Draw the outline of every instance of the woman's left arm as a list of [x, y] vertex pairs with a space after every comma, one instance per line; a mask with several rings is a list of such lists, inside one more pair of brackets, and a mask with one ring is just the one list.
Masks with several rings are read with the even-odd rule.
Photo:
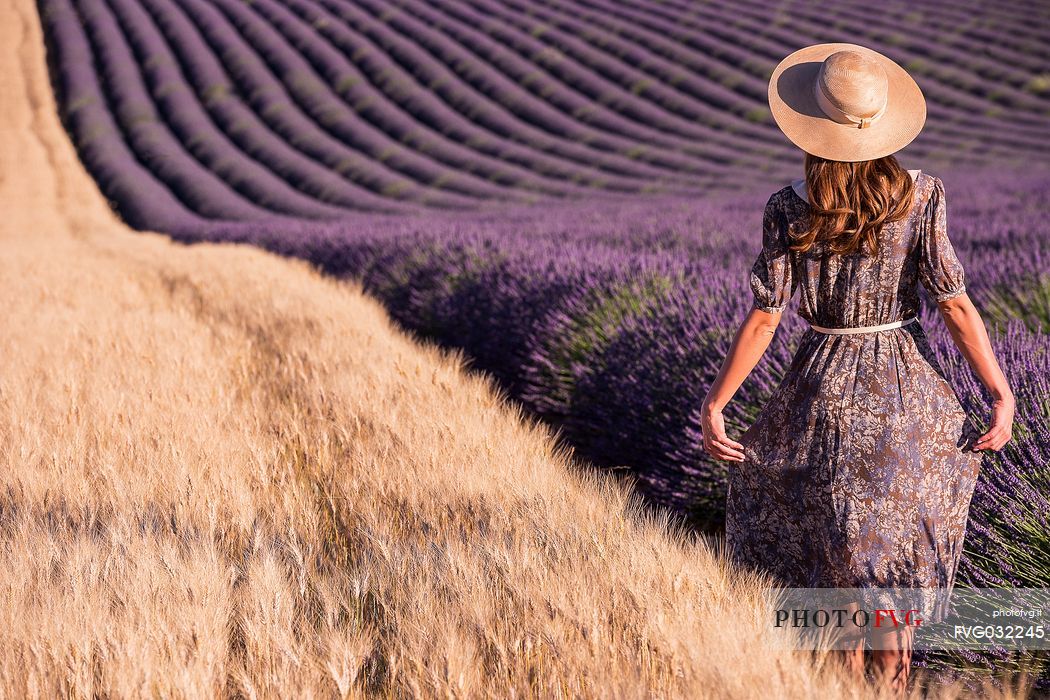
[[731, 461], [744, 461], [743, 445], [729, 438], [725, 432], [723, 410], [767, 350], [782, 317], [782, 311], [772, 313], [753, 307], [737, 331], [726, 358], [710, 388], [702, 407], [703, 450], [715, 458]]

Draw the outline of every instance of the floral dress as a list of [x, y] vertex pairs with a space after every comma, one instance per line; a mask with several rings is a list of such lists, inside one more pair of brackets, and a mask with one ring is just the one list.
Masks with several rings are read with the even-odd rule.
[[[896, 329], [835, 336], [807, 328], [784, 378], [741, 440], [746, 460], [729, 464], [726, 535], [729, 555], [739, 563], [772, 573], [781, 585], [798, 588], [920, 588], [927, 624], [943, 621], [963, 546], [969, 507], [982, 457], [971, 445], [980, 433], [970, 421], [932, 351], [918, 320]], [[919, 309], [918, 283], [939, 302], [964, 293], [964, 272], [947, 235], [943, 184], [939, 178], [917, 171], [914, 204], [906, 219], [886, 225], [880, 233], [878, 256], [790, 252], [787, 247], [787, 231], [805, 224], [809, 204], [789, 185], [770, 196], [763, 215], [763, 246], [750, 274], [755, 306], [768, 312], [783, 311], [797, 288], [800, 292], [799, 314], [810, 323], [831, 328], [873, 326], [915, 317]]]

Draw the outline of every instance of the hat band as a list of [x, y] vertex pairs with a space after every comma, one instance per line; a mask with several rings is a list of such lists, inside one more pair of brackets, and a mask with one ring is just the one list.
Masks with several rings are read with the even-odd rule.
[[819, 77], [814, 83], [814, 93], [818, 106], [829, 118], [840, 123], [857, 125], [858, 128], [866, 128], [876, 121], [885, 113], [888, 101], [884, 101], [882, 106], [877, 113], [868, 117], [858, 117], [847, 112], [841, 110], [832, 103], [825, 93]]

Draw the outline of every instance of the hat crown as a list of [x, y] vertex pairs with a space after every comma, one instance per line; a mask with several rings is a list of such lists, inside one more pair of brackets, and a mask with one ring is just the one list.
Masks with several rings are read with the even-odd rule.
[[806, 46], [791, 53], [774, 68], [767, 89], [770, 111], [776, 123], [791, 142], [805, 152], [827, 160], [846, 162], [861, 162], [880, 158], [900, 150], [915, 139], [926, 121], [926, 103], [920, 87], [904, 68], [885, 55], [862, 45], [845, 42], [830, 42]]
[[885, 70], [879, 62], [874, 58], [853, 50], [841, 50], [831, 54], [824, 59], [818, 72], [816, 88], [821, 91], [823, 95], [838, 111], [857, 118], [868, 118], [878, 114], [886, 105], [888, 94], [889, 81]]

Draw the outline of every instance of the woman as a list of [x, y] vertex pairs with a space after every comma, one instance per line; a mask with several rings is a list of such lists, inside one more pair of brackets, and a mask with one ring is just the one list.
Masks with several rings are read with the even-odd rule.
[[[925, 623], [941, 622], [963, 546], [968, 510], [984, 450], [999, 450], [1010, 439], [1015, 400], [994, 356], [981, 318], [966, 294], [963, 271], [947, 235], [944, 184], [929, 172], [903, 170], [892, 154], [913, 140], [924, 124], [927, 110], [921, 90], [902, 68], [881, 54], [856, 44], [835, 43], [810, 46], [788, 56], [773, 72], [768, 93], [772, 114], [785, 135], [805, 152], [805, 177], [771, 195], [764, 210], [761, 251], [750, 274], [755, 305], [742, 324], [703, 405], [704, 451], [730, 464], [726, 530], [728, 552], [737, 562], [773, 573], [784, 586], [803, 588], [920, 588], [930, 603]], [[789, 369], [752, 426], [736, 441], [726, 436], [722, 411], [765, 351], [795, 290], [801, 289], [799, 314], [809, 322]], [[919, 283], [931, 294], [953, 339], [993, 399], [990, 428], [982, 434], [974, 428], [943, 373], [917, 320]], [[899, 626], [879, 640], [867, 634], [878, 675], [903, 694], [910, 665], [912, 627]], [[864, 637], [845, 653], [846, 665], [863, 676]]]

